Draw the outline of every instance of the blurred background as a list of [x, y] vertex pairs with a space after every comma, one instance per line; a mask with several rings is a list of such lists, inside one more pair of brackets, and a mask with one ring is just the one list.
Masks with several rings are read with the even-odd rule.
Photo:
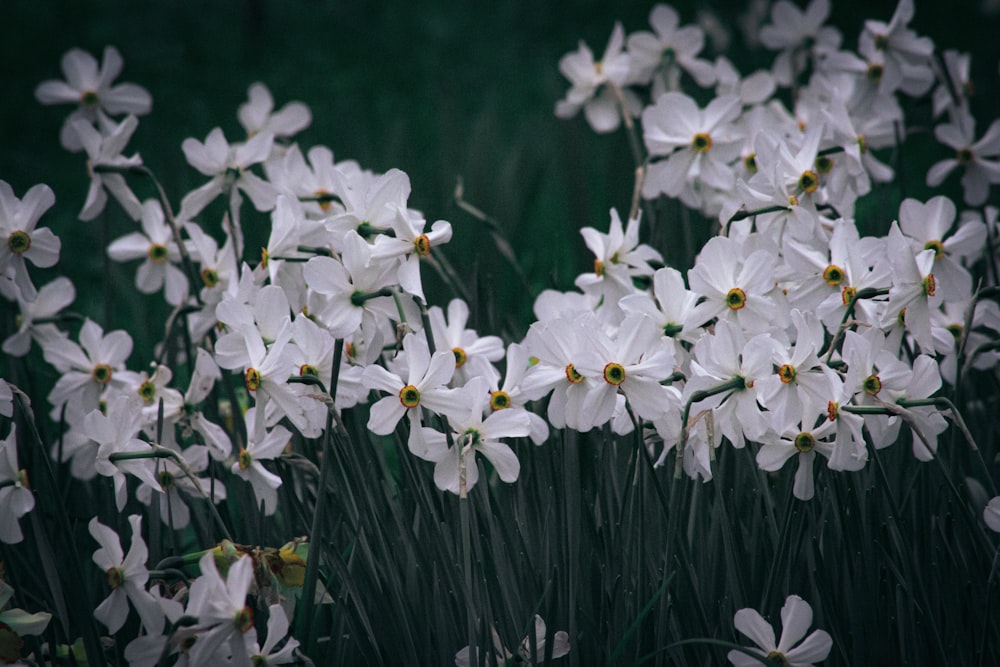
[[[577, 230], [586, 225], [606, 230], [611, 206], [627, 212], [632, 188], [632, 161], [623, 132], [597, 137], [581, 118], [558, 120], [552, 110], [569, 85], [558, 72], [558, 59], [585, 40], [599, 58], [617, 19], [630, 32], [647, 28], [652, 2], [409, 2], [278, 0], [136, 2], [132, 0], [5, 0], [0, 3], [0, 174], [20, 196], [35, 183], [48, 183], [56, 193], [56, 204], [42, 221], [63, 239], [63, 258], [56, 270], [73, 278], [79, 291], [75, 309], [96, 318], [107, 328], [129, 327], [137, 337], [137, 351], [159, 338], [166, 309], [160, 298], [142, 299], [131, 286], [137, 264], [111, 265], [111, 281], [104, 278], [103, 244], [134, 229], [112, 202], [107, 223], [77, 221], [88, 184], [83, 155], [66, 153], [59, 145], [59, 129], [70, 107], [43, 107], [34, 99], [34, 89], [42, 80], [62, 78], [59, 59], [69, 48], [80, 47], [100, 58], [105, 45], [115, 45], [126, 60], [119, 82], [137, 82], [153, 94], [153, 111], [143, 118], [126, 154], [139, 152], [161, 180], [177, 209], [182, 195], [205, 180], [187, 164], [179, 146], [187, 136], [202, 140], [214, 126], [221, 126], [231, 142], [243, 137], [235, 116], [250, 84], [260, 80], [271, 89], [278, 107], [296, 99], [312, 108], [314, 123], [296, 138], [304, 150], [319, 143], [331, 147], [337, 160], [352, 159], [380, 173], [396, 166], [409, 174], [413, 188], [410, 203], [430, 220], [449, 219], [456, 234], [445, 252], [476, 298], [473, 322], [483, 331], [520, 336], [531, 322], [532, 297], [547, 286], [566, 289], [591, 260]], [[914, 27], [940, 47], [972, 51], [979, 117], [997, 114], [998, 8], [969, 0], [918, 2]], [[745, 74], [770, 63], [770, 53], [747, 51], [740, 28], [750, 6], [766, 18], [767, 3], [707, 0], [674, 2], [684, 24], [709, 17], [723, 30], [702, 54], [712, 59], [723, 37], [731, 58]], [[528, 278], [527, 287], [516, 278], [478, 221], [453, 204], [456, 179], [463, 178], [466, 200], [500, 221]], [[866, 16], [888, 21], [896, 3], [834, 0], [832, 20], [852, 48]], [[678, 233], [667, 226], [655, 242], [670, 262], [687, 269], [692, 258], [677, 250]], [[451, 295], [426, 271], [430, 301], [444, 306]], [[245, 223], [266, 234], [267, 218], [244, 206]], [[34, 272], [39, 287], [57, 273]], [[106, 315], [102, 301], [110, 289], [116, 295]], [[143, 334], [135, 324], [148, 321], [152, 330]], [[667, 224], [679, 209], [667, 207]], [[153, 194], [137, 184], [140, 197]]]

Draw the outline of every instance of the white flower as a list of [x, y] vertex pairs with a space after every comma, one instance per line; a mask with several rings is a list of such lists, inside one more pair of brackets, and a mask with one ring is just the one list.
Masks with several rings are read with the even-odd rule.
[[951, 122], [935, 126], [935, 136], [940, 142], [955, 150], [955, 157], [936, 162], [928, 171], [926, 179], [927, 185], [931, 187], [938, 187], [956, 167], [963, 167], [964, 171], [962, 181], [965, 203], [970, 206], [980, 206], [987, 202], [990, 184], [1000, 183], [1000, 149], [1000, 119], [993, 121], [981, 139], [975, 141], [975, 120], [967, 108], [960, 108], [953, 111]]
[[60, 138], [63, 146], [68, 150], [76, 152], [83, 148], [78, 134], [72, 127], [74, 119], [81, 119], [92, 125], [96, 122], [104, 132], [113, 124], [108, 115], [128, 114], [143, 115], [151, 110], [152, 100], [148, 91], [135, 84], [127, 83], [111, 85], [123, 68], [123, 60], [116, 47], [106, 46], [102, 63], [99, 70], [96, 59], [90, 54], [79, 49], [72, 49], [63, 56], [61, 65], [67, 81], [49, 80], [36, 87], [35, 95], [39, 102], [46, 105], [70, 103], [78, 105], [63, 125]]
[[25, 471], [18, 469], [16, 430], [16, 424], [12, 424], [10, 432], [6, 438], [0, 441], [0, 509], [0, 543], [13, 544], [21, 542], [23, 538], [18, 519], [34, 508], [34, 495], [26, 486], [27, 480]]
[[117, 533], [94, 518], [89, 522], [89, 532], [101, 546], [93, 555], [93, 562], [106, 573], [108, 583], [113, 592], [95, 609], [95, 617], [107, 627], [110, 634], [115, 634], [124, 624], [128, 615], [128, 599], [133, 603], [148, 633], [162, 632], [164, 617], [155, 597], [144, 589], [149, 577], [146, 565], [148, 550], [141, 534], [141, 515], [130, 515], [129, 520], [132, 531], [131, 547], [127, 556], [123, 554]]
[[42, 214], [54, 204], [55, 199], [52, 191], [47, 185], [39, 184], [30, 188], [21, 201], [7, 182], [0, 180], [0, 275], [13, 275], [13, 281], [17, 286], [23, 299], [30, 302], [36, 299], [37, 291], [28, 274], [26, 260], [30, 260], [38, 268], [52, 267], [58, 260], [61, 247], [61, 240], [47, 228], [35, 228]]
[[265, 515], [273, 515], [277, 507], [277, 490], [282, 484], [281, 478], [267, 470], [262, 464], [262, 460], [272, 460], [281, 456], [292, 435], [287, 429], [279, 425], [268, 431], [258, 432], [259, 425], [254, 415], [256, 408], [252, 408], [246, 413], [247, 447], [240, 450], [236, 461], [231, 468], [232, 473], [250, 482], [258, 502], [263, 502]]
[[221, 129], [217, 127], [208, 134], [204, 143], [192, 138], [185, 139], [181, 146], [189, 163], [200, 172], [211, 179], [208, 183], [189, 193], [183, 198], [178, 218], [190, 219], [199, 213], [220, 194], [228, 192], [230, 210], [235, 211], [241, 201], [239, 189], [247, 194], [258, 211], [265, 211], [274, 208], [276, 193], [273, 186], [250, 171], [248, 167], [266, 160], [270, 153], [274, 137], [271, 133], [256, 134], [245, 143], [229, 145]]
[[454, 443], [449, 447], [445, 434], [429, 428], [422, 428], [426, 451], [419, 456], [435, 463], [434, 480], [439, 489], [462, 495], [478, 483], [479, 473], [474, 454], [479, 453], [489, 460], [501, 480], [510, 483], [516, 481], [520, 470], [520, 463], [512, 449], [499, 439], [513, 437], [524, 437], [530, 434], [530, 423], [525, 411], [508, 409], [491, 412], [484, 420], [483, 415], [490, 401], [489, 385], [485, 378], [475, 377], [462, 390], [469, 400], [467, 413], [454, 415], [450, 419]]
[[[782, 633], [779, 642], [775, 643], [773, 629], [757, 611], [748, 608], [740, 609], [734, 616], [734, 627], [755, 642], [760, 649], [760, 658], [749, 656], [742, 652], [734, 650], [728, 653], [728, 660], [737, 667], [754, 667], [761, 664], [761, 658], [777, 662], [788, 667], [808, 667], [827, 658], [832, 647], [832, 639], [828, 633], [817, 629], [806, 637], [806, 633], [812, 622], [812, 610], [809, 604], [796, 595], [789, 595], [781, 611]], [[802, 643], [795, 646], [804, 637]]]
[[3, 341], [2, 349], [4, 353], [21, 358], [29, 352], [32, 339], [41, 341], [46, 338], [59, 335], [59, 331], [55, 324], [43, 321], [56, 318], [60, 311], [75, 300], [76, 291], [72, 282], [64, 276], [60, 276], [41, 288], [33, 302], [27, 301], [22, 295], [18, 294], [19, 318], [19, 326], [16, 332]]
[[[28, 613], [18, 608], [4, 609], [14, 594], [14, 589], [4, 581], [0, 580], [0, 627], [2, 631], [1, 638], [4, 652], [0, 654], [0, 659], [15, 664], [24, 664], [18, 662], [20, 649], [16, 648], [12, 654], [6, 651], [14, 646], [19, 647], [20, 635], [42, 635], [51, 619], [51, 614], [46, 612]], [[11, 638], [8, 633], [15, 635]]]
[[109, 167], [115, 170], [141, 166], [143, 162], [138, 154], [128, 157], [121, 154], [138, 125], [137, 119], [130, 115], [119, 124], [111, 126], [104, 135], [81, 119], [74, 120], [72, 126], [88, 156], [88, 171], [91, 181], [86, 200], [78, 216], [81, 220], [88, 221], [93, 219], [104, 210], [107, 200], [106, 190], [112, 194], [130, 217], [138, 221], [142, 213], [142, 207], [138, 199], [128, 186], [123, 175], [114, 171], [102, 171], [99, 167]]
[[[623, 51], [625, 37], [623, 28], [620, 23], [616, 23], [602, 59], [596, 62], [591, 51], [582, 41], [577, 51], [563, 56], [559, 63], [559, 70], [573, 84], [565, 97], [556, 104], [555, 115], [560, 118], [571, 118], [583, 107], [586, 119], [596, 133], [612, 132], [619, 126], [621, 119], [618, 101], [612, 87], [620, 88], [627, 83], [631, 67], [629, 54]], [[639, 104], [637, 99], [623, 91], [629, 112]]]
[[174, 240], [171, 228], [165, 221], [162, 207], [156, 199], [150, 199], [143, 204], [141, 215], [142, 232], [134, 232], [118, 239], [110, 244], [107, 250], [109, 257], [115, 261], [122, 262], [145, 258], [136, 273], [135, 283], [138, 290], [144, 294], [153, 294], [165, 286], [165, 299], [168, 304], [177, 306], [187, 298], [189, 281], [186, 275], [177, 265], [180, 261], [180, 252]]
[[292, 102], [287, 104], [278, 111], [274, 111], [274, 100], [267, 86], [258, 82], [248, 87], [248, 101], [240, 106], [237, 115], [241, 125], [247, 133], [248, 138], [261, 133], [270, 133], [277, 138], [288, 138], [309, 126], [312, 118], [309, 108], [301, 102]]

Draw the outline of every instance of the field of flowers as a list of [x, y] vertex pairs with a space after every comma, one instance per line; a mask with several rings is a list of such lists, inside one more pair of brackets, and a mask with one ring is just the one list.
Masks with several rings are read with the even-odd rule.
[[[71, 48], [33, 90], [36, 106], [64, 108], [59, 157], [83, 178], [73, 231], [48, 223], [61, 192], [0, 173], [0, 660], [7, 664], [262, 665], [534, 664], [625, 665], [999, 664], [998, 571], [1000, 421], [1000, 240], [1000, 118], [976, 90], [996, 91], [997, 63], [977, 61], [977, 46], [915, 31], [915, 0], [857, 19], [850, 33], [833, 26], [830, 1], [754, 3], [736, 19], [705, 10], [690, 22], [668, 4], [650, 6], [645, 25], [614, 24], [603, 44], [581, 42], [553, 64], [567, 83], [548, 122], [590, 129], [608, 148], [627, 197], [602, 203], [600, 219], [556, 220], [532, 239], [456, 181], [447, 211], [418, 210], [412, 177], [398, 167], [375, 170], [324, 143], [302, 141], [324, 106], [277, 99], [266, 84], [250, 81], [239, 108], [218, 112], [193, 137], [156, 127], [183, 156], [184, 176], [159, 168], [170, 159], [129, 148], [137, 132], [154, 125], [155, 90], [128, 79], [127, 52]], [[580, 243], [590, 252], [584, 264], [567, 269], [567, 247]], [[553, 160], [579, 177], [581, 150]], [[735, 38], [754, 58], [726, 57]]]

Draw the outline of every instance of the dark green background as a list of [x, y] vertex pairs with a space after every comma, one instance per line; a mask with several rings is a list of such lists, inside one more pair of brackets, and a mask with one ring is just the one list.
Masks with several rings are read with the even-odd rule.
[[[57, 204], [42, 220], [64, 240], [61, 270], [77, 281], [77, 309], [101, 320], [105, 292], [113, 289], [110, 326], [135, 328], [134, 322], [153, 322], [149, 335], [158, 338], [164, 309], [158, 300], [138, 299], [130, 287], [136, 265], [111, 266], [112, 280], [104, 284], [102, 221], [76, 221], [88, 184], [82, 157], [61, 150], [57, 133], [70, 107], [41, 107], [32, 94], [39, 81], [61, 77], [60, 56], [74, 46], [100, 56], [105, 44], [117, 45], [126, 62], [119, 80], [143, 84], [154, 97], [153, 113], [143, 118], [128, 152], [137, 151], [161, 178], [176, 207], [182, 195], [205, 179], [185, 162], [179, 145], [186, 136], [202, 140], [213, 127], [221, 125], [230, 141], [243, 136], [234, 115], [252, 81], [268, 84], [279, 106], [292, 99], [306, 102], [315, 114], [312, 126], [297, 138], [303, 147], [326, 143], [339, 159], [353, 158], [374, 171], [402, 168], [413, 180], [412, 206], [423, 210], [428, 220], [448, 219], [456, 230], [447, 254], [478, 297], [474, 309], [481, 329], [521, 333], [530, 321], [531, 300], [475, 221], [450, 203], [457, 176], [464, 177], [466, 198], [502, 222], [536, 292], [547, 286], [569, 287], [573, 277], [591, 261], [576, 229], [590, 225], [606, 229], [609, 208], [627, 209], [632, 185], [631, 161], [624, 135], [594, 136], [581, 117], [565, 122], [554, 117], [553, 108], [568, 86], [557, 70], [558, 59], [584, 39], [599, 56], [616, 19], [630, 32], [646, 28], [650, 3], [571, 2], [468, 3], [454, 2], [322, 2], [317, 0], [206, 2], [104, 0], [92, 2], [6, 0], [0, 4], [0, 174], [20, 196], [34, 183], [45, 182], [56, 191]], [[972, 49], [980, 94], [975, 103], [981, 116], [995, 114], [999, 20], [982, 16], [973, 1], [917, 3], [916, 28], [943, 48]], [[833, 22], [844, 31], [846, 46], [853, 46], [865, 15], [888, 20], [895, 3], [834, 2]], [[684, 22], [693, 21], [696, 7], [713, 7], [722, 19], [732, 21], [744, 2], [675, 3]], [[745, 71], [769, 63], [769, 54], [744, 55], [733, 23], [736, 63]], [[683, 266], [688, 260], [676, 251], [679, 235], [667, 229], [657, 243], [669, 259]], [[131, 229], [117, 209], [109, 219], [111, 239]], [[431, 301], [443, 304], [449, 295], [430, 277]], [[246, 223], [262, 227], [267, 220], [249, 210]], [[55, 273], [34, 272], [40, 285]], [[139, 185], [140, 197], [152, 194]]]

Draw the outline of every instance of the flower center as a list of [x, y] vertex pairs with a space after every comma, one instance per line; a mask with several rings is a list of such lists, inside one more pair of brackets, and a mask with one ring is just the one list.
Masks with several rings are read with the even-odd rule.
[[201, 271], [201, 276], [204, 286], [210, 289], [215, 287], [219, 282], [219, 275], [217, 271], [210, 268], [206, 268]]
[[431, 243], [429, 237], [425, 234], [421, 234], [414, 239], [414, 244], [417, 254], [421, 256], [426, 256], [430, 255], [431, 249]]
[[572, 363], [571, 363], [566, 366], [565, 371], [566, 376], [569, 382], [573, 384], [576, 384], [583, 381], [584, 377], [577, 371]]
[[811, 194], [817, 190], [819, 185], [819, 179], [817, 173], [812, 170], [805, 170], [800, 176], [798, 182], [798, 189], [803, 192]]
[[884, 70], [883, 66], [880, 64], [869, 64], [867, 71], [867, 77], [871, 82], [876, 83], [880, 81], [882, 77]]
[[407, 408], [414, 408], [418, 406], [420, 402], [420, 392], [414, 385], [406, 385], [399, 391], [399, 397], [401, 404]]
[[99, 100], [97, 92], [92, 90], [85, 90], [81, 92], [80, 98], [80, 102], [83, 106], [90, 107], [97, 107]]
[[834, 161], [828, 156], [818, 156], [815, 162], [816, 171], [821, 174], [829, 174], [834, 165]]
[[617, 363], [612, 362], [607, 364], [604, 369], [603, 374], [604, 380], [609, 384], [616, 386], [620, 385], [626, 377], [626, 372], [622, 365]]
[[876, 396], [882, 390], [882, 384], [878, 374], [873, 374], [864, 379], [862, 386], [863, 391], [870, 396]]
[[109, 365], [105, 364], [97, 364], [92, 370], [92, 375], [91, 373], [92, 380], [101, 385], [106, 385], [111, 381], [113, 373]]
[[594, 259], [594, 272], [598, 278], [604, 276], [604, 263], [599, 259]]
[[944, 252], [944, 246], [941, 240], [932, 240], [925, 243], [924, 249], [930, 249], [934, 250], [935, 254], [935, 259], [941, 256]]
[[173, 488], [175, 480], [174, 475], [167, 470], [161, 470], [157, 476], [157, 480], [160, 485], [163, 492], [168, 493]]
[[318, 204], [322, 211], [326, 212], [330, 209], [332, 202], [329, 198], [331, 193], [324, 189], [319, 189], [314, 191], [314, 195], [319, 199]]
[[810, 433], [806, 432], [801, 432], [794, 438], [794, 447], [801, 453], [807, 453], [813, 450], [816, 443], [814, 436]]
[[698, 133], [693, 136], [691, 147], [694, 151], [702, 153], [708, 152], [712, 146], [712, 140], [709, 134], [705, 133]]
[[743, 162], [744, 166], [748, 172], [748, 173], [753, 174], [757, 173], [758, 169], [756, 162], [756, 153], [752, 153], [743, 158]]
[[490, 406], [494, 411], [509, 408], [511, 404], [511, 400], [509, 394], [501, 390], [491, 392], [490, 402]]
[[148, 259], [152, 262], [158, 264], [166, 262], [168, 255], [168, 251], [166, 245], [154, 243], [149, 246], [147, 253]]
[[257, 391], [260, 386], [262, 378], [258, 370], [250, 366], [245, 373], [245, 385], [247, 390], [253, 392]]
[[929, 274], [922, 280], [922, 286], [923, 294], [928, 297], [931, 297], [935, 295], [936, 287], [936, 282], [933, 274]]
[[252, 459], [252, 455], [245, 448], [241, 448], [238, 455], [238, 462], [240, 470], [247, 470], [251, 465]]
[[459, 347], [454, 347], [452, 350], [455, 360], [455, 365], [456, 369], [462, 367], [467, 361], [467, 355], [463, 348]]
[[876, 34], [874, 37], [874, 45], [877, 50], [883, 51], [887, 49], [889, 45], [889, 37], [884, 34]]
[[962, 324], [955, 323], [946, 326], [945, 328], [948, 330], [956, 341], [960, 341], [964, 328]]
[[106, 572], [108, 585], [114, 590], [118, 589], [125, 581], [125, 573], [122, 567], [111, 567]]
[[668, 323], [663, 326], [663, 335], [671, 338], [675, 337], [682, 332], [684, 326], [672, 323]]
[[777, 374], [781, 382], [787, 384], [793, 382], [796, 377], [796, 369], [791, 364], [783, 364], [778, 369]]
[[866, 139], [864, 135], [857, 135], [857, 143], [862, 154], [867, 153], [868, 148]]
[[845, 277], [845, 272], [841, 267], [831, 264], [823, 271], [823, 278], [827, 285], [832, 286], [836, 286], [841, 284]]
[[152, 381], [148, 380], [141, 384], [137, 391], [138, 394], [147, 405], [151, 404], [156, 393], [156, 386]]
[[956, 151], [956, 159], [960, 166], [965, 166], [972, 162], [974, 158], [974, 154], [970, 148], [963, 148]]
[[784, 666], [789, 665], [786, 656], [782, 653], [776, 650], [768, 652], [767, 659], [769, 661], [775, 665]]
[[739, 288], [732, 288], [727, 294], [726, 299], [726, 303], [731, 310], [738, 310], [743, 308], [746, 304], [747, 297], [744, 291]]
[[854, 300], [856, 296], [856, 288], [847, 284], [842, 290], [842, 302], [845, 306], [850, 304]]
[[247, 633], [253, 626], [253, 611], [249, 606], [245, 606], [244, 608], [236, 613], [234, 617], [234, 624], [241, 633]]
[[299, 370], [300, 376], [304, 376], [319, 377], [319, 373], [318, 369], [314, 366], [309, 364], [302, 364]]
[[827, 414], [829, 421], [836, 421], [839, 415], [839, 402], [833, 401], [829, 401], [827, 408]]
[[8, 238], [8, 245], [11, 251], [12, 252], [17, 255], [21, 255], [29, 249], [31, 245], [30, 235], [26, 232], [21, 230], [18, 230], [11, 233]]

